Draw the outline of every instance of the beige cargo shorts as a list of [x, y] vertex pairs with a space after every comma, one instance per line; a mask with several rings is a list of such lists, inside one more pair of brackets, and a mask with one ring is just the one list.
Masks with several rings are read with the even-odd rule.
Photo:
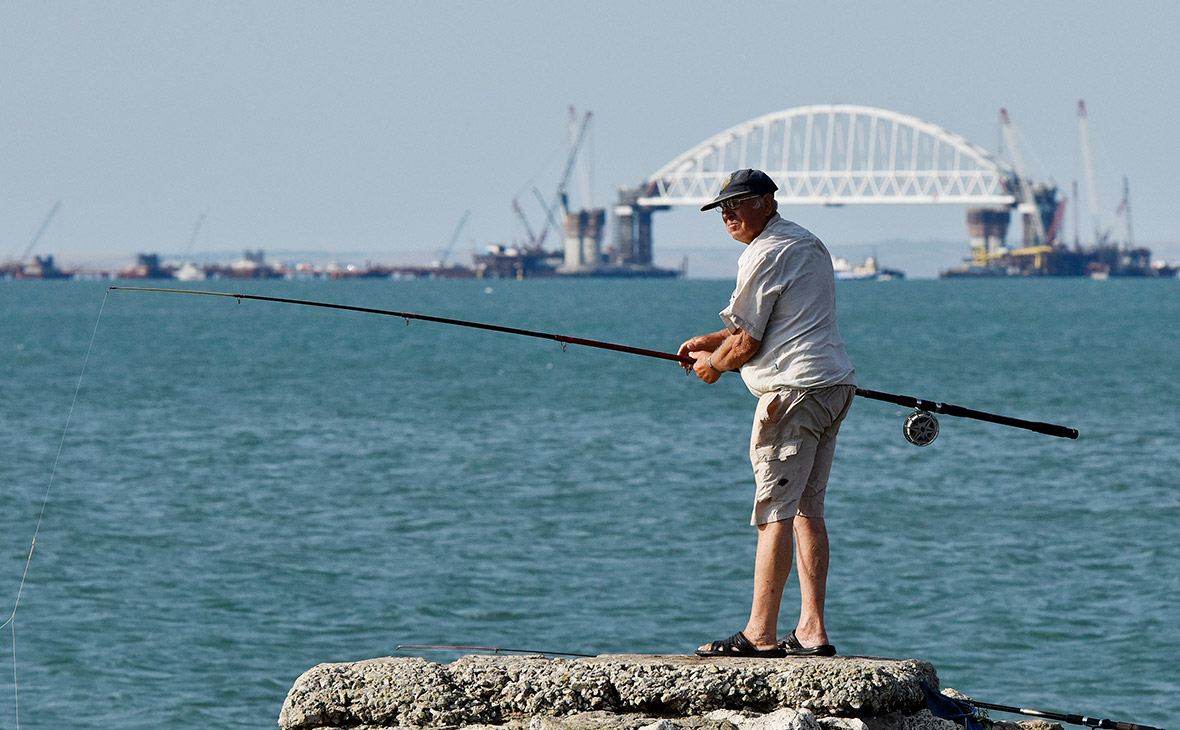
[[832, 464], [837, 433], [852, 404], [856, 388], [852, 385], [838, 385], [819, 389], [774, 391], [760, 396], [751, 433], [750, 454], [756, 480], [756, 492], [751, 524], [758, 525], [793, 518], [796, 514], [807, 517], [823, 517], [826, 488]]

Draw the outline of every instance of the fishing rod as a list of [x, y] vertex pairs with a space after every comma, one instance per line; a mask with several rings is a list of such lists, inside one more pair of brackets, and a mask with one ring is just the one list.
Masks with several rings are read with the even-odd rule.
[[503, 653], [512, 653], [590, 658], [596, 655], [577, 653], [533, 650], [513, 648], [505, 648], [453, 645], [398, 645], [394, 651], [400, 651], [404, 649], [429, 650], [463, 650], [491, 652], [496, 654]]
[[1162, 729], [1134, 723], [1120, 722], [1073, 714], [1055, 713], [983, 702], [964, 696], [952, 697], [935, 690], [923, 680], [918, 682], [926, 698], [927, 708], [937, 717], [954, 721], [969, 728], [979, 728], [976, 707], [1010, 713], [1027, 715], [1067, 723], [1111, 730], [1162, 730]]
[[397, 317], [407, 320], [417, 320], [472, 328], [531, 337], [555, 340], [563, 345], [573, 344], [675, 361], [684, 364], [691, 364], [692, 359], [668, 353], [647, 349], [606, 342], [490, 324], [421, 314], [306, 300], [255, 295], [179, 289], [111, 286], [111, 290], [177, 293], [230, 297], [239, 300], [255, 300], [343, 310]]
[[[227, 297], [237, 300], [253, 300], [334, 309], [402, 318], [407, 322], [415, 320], [444, 324], [557, 341], [562, 344], [563, 350], [570, 344], [615, 351], [676, 362], [689, 369], [695, 362], [691, 357], [649, 349], [571, 336], [430, 315], [307, 300], [234, 293], [165, 288], [110, 286], [109, 290], [172, 293]], [[857, 388], [856, 395], [869, 399], [884, 401], [916, 409], [907, 418], [903, 426], [903, 436], [915, 446], [926, 446], [938, 436], [939, 428], [935, 413], [984, 421], [1063, 438], [1077, 439], [1079, 434], [1076, 429], [1054, 424], [1032, 421], [994, 414], [945, 403]]]
[[1118, 722], [1107, 719], [1099, 719], [1081, 715], [1048, 712], [1031, 709], [1007, 706], [982, 702], [969, 698], [961, 701], [967, 704], [981, 708], [1042, 718], [1077, 725], [1113, 730], [1162, 730], [1161, 728], [1126, 722]]
[[912, 443], [921, 446], [928, 445], [937, 436], [938, 428], [937, 420], [931, 414], [935, 413], [984, 421], [1028, 430], [1062, 438], [1077, 439], [1080, 433], [1075, 429], [1064, 426], [1042, 422], [1037, 422], [975, 410], [952, 404], [931, 401], [904, 395], [891, 394], [858, 388], [856, 394], [861, 397], [888, 402], [916, 409], [907, 419], [905, 429], [906, 438]]

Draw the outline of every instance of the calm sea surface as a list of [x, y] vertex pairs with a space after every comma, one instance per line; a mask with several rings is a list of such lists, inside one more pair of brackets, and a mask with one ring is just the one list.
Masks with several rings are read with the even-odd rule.
[[[371, 315], [223, 298], [117, 291], [100, 282], [0, 282], [0, 622], [10, 614], [60, 444], [60, 456], [15, 626], [0, 631], [0, 671], [0, 726], [41, 728], [272, 728], [295, 677], [317, 663], [389, 656], [399, 644], [462, 644], [595, 653], [684, 653], [743, 627], [750, 599], [754, 530], [747, 525], [753, 490], [745, 443], [755, 402], [735, 375], [710, 388], [673, 363], [527, 338]], [[1165, 726], [1180, 718], [1180, 281], [982, 281], [840, 282], [840, 322], [863, 386], [1079, 428], [1077, 442], [944, 415], [935, 444], [916, 449], [900, 436], [906, 409], [859, 398], [843, 430], [827, 502], [833, 554], [827, 618], [840, 653], [928, 659], [947, 685], [985, 701]], [[456, 317], [672, 351], [689, 335], [718, 329], [731, 281], [530, 281], [209, 282], [207, 288]], [[97, 333], [64, 445], [61, 437], [97, 319]], [[791, 581], [781, 630], [793, 628], [798, 590]]]

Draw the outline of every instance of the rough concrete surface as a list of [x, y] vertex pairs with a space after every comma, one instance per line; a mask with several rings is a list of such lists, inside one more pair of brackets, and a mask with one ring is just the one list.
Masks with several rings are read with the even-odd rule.
[[853, 657], [765, 659], [721, 658], [704, 659], [693, 656], [611, 655], [580, 659], [553, 659], [537, 656], [469, 655], [445, 666], [419, 658], [391, 657], [316, 666], [303, 674], [290, 690], [278, 722], [286, 730], [508, 726], [509, 730], [889, 730], [947, 730], [956, 726], [928, 715], [919, 681], [938, 687], [935, 669], [924, 661]]

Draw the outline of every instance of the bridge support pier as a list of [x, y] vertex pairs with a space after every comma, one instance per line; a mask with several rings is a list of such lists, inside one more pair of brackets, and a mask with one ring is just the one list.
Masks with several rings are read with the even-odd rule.
[[614, 245], [611, 260], [612, 264], [618, 266], [649, 266], [653, 265], [652, 242], [652, 212], [669, 209], [669, 206], [642, 206], [638, 202], [645, 192], [644, 188], [626, 188], [620, 188], [618, 202], [614, 211], [616, 224]]
[[566, 212], [564, 223], [565, 249], [563, 272], [574, 273], [589, 271], [599, 268], [601, 264], [601, 242], [605, 219], [605, 209], [597, 208]]
[[972, 255], [972, 263], [977, 266], [986, 267], [989, 260], [998, 255], [1005, 246], [1006, 235], [1010, 222], [1010, 207], [997, 207], [995, 208], [968, 208], [967, 219]]

